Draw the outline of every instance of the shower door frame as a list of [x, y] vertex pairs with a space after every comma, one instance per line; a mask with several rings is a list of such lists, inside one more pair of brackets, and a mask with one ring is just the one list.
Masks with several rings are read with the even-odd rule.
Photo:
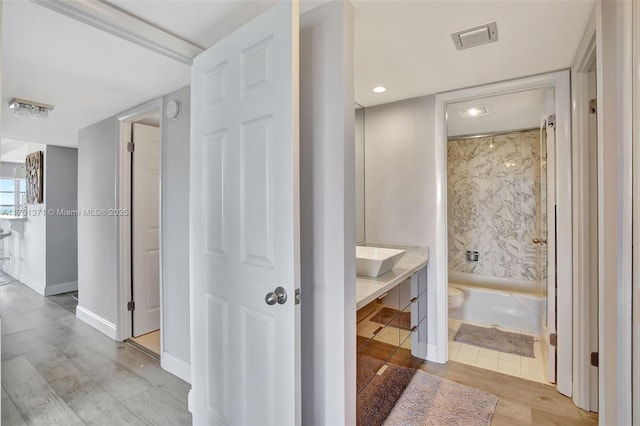
[[[435, 298], [435, 312], [429, 315], [430, 320], [435, 323], [436, 334], [434, 348], [430, 351], [428, 359], [443, 363], [448, 362], [448, 331], [447, 302], [448, 270], [447, 254], [447, 166], [446, 145], [447, 137], [446, 110], [448, 104], [463, 101], [497, 95], [543, 88], [553, 88], [556, 119], [557, 166], [555, 187], [558, 212], [556, 221], [557, 237], [556, 251], [561, 259], [557, 266], [557, 281], [559, 285], [557, 291], [557, 306], [573, 306], [573, 288], [572, 273], [573, 265], [572, 242], [571, 131], [571, 107], [570, 74], [569, 69], [437, 94], [435, 100], [436, 170], [438, 194], [436, 219], [437, 229], [435, 252], [442, 255], [435, 259], [436, 279], [429, 282], [429, 294]], [[558, 355], [556, 381], [557, 391], [571, 398], [573, 389], [573, 309], [560, 309], [557, 314], [557, 334], [561, 337], [556, 348]]]

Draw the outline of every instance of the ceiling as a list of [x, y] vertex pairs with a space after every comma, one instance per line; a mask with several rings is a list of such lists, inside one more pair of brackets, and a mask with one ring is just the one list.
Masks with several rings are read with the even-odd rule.
[[[2, 138], [66, 146], [77, 146], [77, 130], [188, 84], [190, 80], [190, 67], [170, 59], [28, 1], [3, 1], [2, 30]], [[46, 121], [11, 115], [7, 102], [14, 97], [55, 105]]]
[[[549, 88], [537, 89], [459, 102], [447, 105], [447, 136], [474, 135], [490, 132], [527, 129], [536, 127], [540, 127], [542, 117], [554, 113], [553, 89]], [[489, 114], [474, 117], [462, 118], [459, 113], [472, 107], [488, 107]]]
[[[356, 101], [367, 106], [570, 67], [595, 0], [570, 0], [448, 1], [355, 0], [356, 38]], [[25, 0], [3, 2], [2, 137], [28, 141], [70, 146], [77, 145], [77, 130], [188, 84], [190, 69], [185, 65]], [[130, 13], [204, 48], [209, 47], [236, 28], [270, 7], [276, 1], [162, 0], [112, 0], [114, 4]], [[466, 50], [457, 51], [449, 35], [453, 32], [497, 20], [499, 42]], [[33, 120], [8, 114], [7, 103], [12, 96], [56, 105], [48, 120]], [[303, 12], [324, 1], [303, 0], [300, 7]], [[370, 89], [382, 84], [389, 89], [384, 94], [374, 94]]]
[[37, 151], [42, 151], [46, 149], [46, 145], [35, 143], [27, 143], [20, 141], [4, 138], [0, 144], [0, 157], [3, 163], [7, 162], [12, 163], [19, 163], [24, 164], [27, 155]]
[[[461, 1], [378, 1], [356, 0], [355, 65], [357, 102], [365, 106], [370, 106], [423, 95], [431, 94], [567, 68], [571, 66], [580, 41], [595, 3], [593, 0], [563, 0], [543, 1], [539, 0]], [[458, 51], [451, 38], [451, 33], [497, 21], [498, 42]], [[373, 93], [372, 88], [383, 85], [388, 89], [384, 94]]]

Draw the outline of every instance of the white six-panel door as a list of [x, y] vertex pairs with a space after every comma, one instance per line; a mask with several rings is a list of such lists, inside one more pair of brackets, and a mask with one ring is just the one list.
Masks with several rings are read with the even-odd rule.
[[135, 302], [135, 308], [133, 312], [133, 333], [134, 337], [160, 329], [159, 239], [159, 211], [160, 207], [159, 198], [160, 137], [158, 128], [137, 123], [133, 123], [133, 140], [135, 148], [133, 155], [132, 182], [132, 192], [133, 196], [132, 211], [133, 259], [132, 263], [133, 279], [133, 298]]
[[[298, 12], [296, 2], [282, 2], [230, 35], [195, 59], [192, 71], [192, 98], [190, 204], [192, 376], [191, 406], [194, 425], [288, 425], [300, 423], [299, 339], [299, 307], [295, 303], [295, 289], [299, 287], [298, 54]], [[282, 287], [288, 296], [286, 301], [274, 294], [276, 287]], [[274, 304], [267, 304], [266, 295]]]

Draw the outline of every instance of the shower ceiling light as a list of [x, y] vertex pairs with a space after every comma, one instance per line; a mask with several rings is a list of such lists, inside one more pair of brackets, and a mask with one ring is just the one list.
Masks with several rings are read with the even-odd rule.
[[378, 86], [373, 89], [373, 92], [378, 93], [382, 93], [386, 91], [386, 88], [382, 86]]
[[12, 98], [8, 105], [12, 111], [14, 115], [27, 117], [34, 118], [38, 119], [39, 117], [43, 119], [48, 117], [48, 112], [55, 108], [51, 105], [41, 103], [17, 98]]
[[482, 107], [474, 107], [464, 110], [462, 110], [458, 111], [459, 116], [463, 118], [468, 118], [486, 115], [490, 114], [489, 113], [488, 107], [484, 106], [480, 106]]

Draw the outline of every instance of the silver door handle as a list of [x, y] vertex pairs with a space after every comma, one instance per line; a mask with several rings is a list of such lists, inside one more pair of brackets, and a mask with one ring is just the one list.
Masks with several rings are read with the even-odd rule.
[[287, 294], [286, 290], [282, 287], [277, 287], [273, 292], [269, 292], [265, 297], [265, 302], [269, 305], [282, 304], [286, 303], [287, 299]]

